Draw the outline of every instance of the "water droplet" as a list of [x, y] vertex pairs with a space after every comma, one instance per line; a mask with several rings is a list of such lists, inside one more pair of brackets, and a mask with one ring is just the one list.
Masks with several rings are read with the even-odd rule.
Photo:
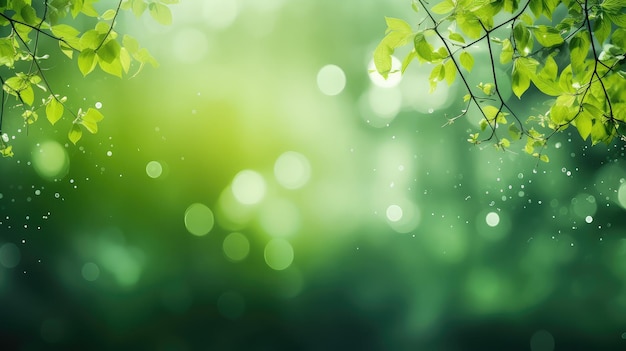
[[497, 226], [499, 224], [500, 220], [500, 219], [499, 215], [495, 212], [489, 212], [486, 216], [485, 220], [488, 226], [493, 227]]

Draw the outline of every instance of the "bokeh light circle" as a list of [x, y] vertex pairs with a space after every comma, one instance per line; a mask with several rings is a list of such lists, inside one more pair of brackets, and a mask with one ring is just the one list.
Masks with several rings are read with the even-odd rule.
[[618, 191], [618, 201], [621, 206], [626, 209], [626, 182], [625, 182], [621, 184]]
[[33, 166], [38, 175], [45, 179], [50, 180], [61, 179], [68, 173], [70, 161], [67, 152], [60, 144], [55, 141], [44, 141], [32, 151], [32, 160]]
[[276, 238], [268, 242], [264, 250], [264, 258], [267, 265], [271, 268], [275, 270], [283, 270], [287, 268], [292, 264], [294, 257], [294, 251], [290, 243], [283, 239]]
[[253, 205], [259, 203], [264, 198], [266, 191], [266, 184], [264, 178], [257, 172], [250, 170], [243, 170], [234, 177], [232, 184], [232, 191], [236, 200], [241, 203], [247, 205]]
[[100, 270], [97, 264], [96, 264], [92, 262], [88, 262], [84, 264], [82, 268], [81, 273], [84, 279], [88, 281], [93, 281], [97, 280], [100, 274]]
[[224, 253], [230, 260], [235, 261], [240, 261], [244, 259], [248, 256], [250, 249], [250, 245], [249, 241], [246, 236], [241, 233], [237, 232], [233, 232], [226, 236], [223, 242], [223, 249]]
[[184, 217], [184, 221], [186, 229], [192, 234], [198, 236], [202, 236], [208, 234], [212, 229], [214, 225], [214, 216], [211, 210], [206, 205], [199, 203], [193, 203], [186, 209]]
[[311, 167], [307, 158], [303, 155], [297, 152], [291, 151], [287, 151], [279, 156], [274, 165], [274, 174], [278, 183], [285, 188], [290, 189], [298, 189], [305, 185], [309, 180], [311, 173]]
[[486, 215], [485, 220], [488, 226], [492, 227], [496, 227], [499, 224], [500, 220], [500, 216], [495, 212], [490, 212]]
[[317, 75], [317, 83], [318, 87], [323, 94], [330, 96], [338, 95], [340, 93], [344, 90], [346, 83], [346, 77], [344, 71], [340, 67], [335, 65], [330, 64], [322, 67], [319, 71]]
[[157, 161], [150, 161], [146, 166], [146, 172], [149, 177], [154, 179], [160, 177], [163, 171], [163, 166]]

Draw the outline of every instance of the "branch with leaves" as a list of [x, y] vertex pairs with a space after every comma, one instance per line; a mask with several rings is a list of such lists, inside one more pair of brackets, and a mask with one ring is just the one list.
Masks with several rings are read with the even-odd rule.
[[[137, 18], [147, 12], [159, 24], [168, 25], [173, 21], [169, 5], [174, 4], [179, 0], [118, 0], [114, 7], [98, 12], [94, 6], [99, 0], [44, 0], [40, 1], [24, 0], [0, 0], [0, 33], [8, 33], [0, 38], [0, 83], [2, 84], [0, 110], [0, 154], [5, 157], [13, 156], [13, 150], [7, 133], [3, 133], [2, 126], [7, 113], [7, 105], [13, 103], [20, 108], [22, 117], [26, 127], [36, 122], [42, 109], [50, 123], [54, 125], [66, 115], [70, 115], [72, 120], [68, 138], [75, 145], [82, 137], [83, 129], [91, 133], [98, 132], [98, 124], [104, 117], [98, 109], [89, 108], [85, 111], [81, 108], [74, 110], [67, 107], [68, 97], [55, 94], [45, 74], [47, 60], [51, 54], [40, 52], [43, 39], [57, 42], [61, 53], [71, 59], [75, 58], [80, 72], [86, 76], [97, 68], [108, 74], [119, 77], [138, 74], [147, 63], [155, 67], [159, 65], [146, 48], [141, 47], [136, 39], [128, 35], [120, 36], [114, 29], [120, 11], [131, 11]], [[87, 23], [87, 28], [78, 28], [72, 23]]]
[[[376, 70], [386, 79], [392, 71], [392, 56], [399, 47], [411, 46], [411, 50], [403, 60], [401, 70], [402, 74], [414, 59], [433, 66], [428, 80], [431, 92], [444, 80], [449, 86], [459, 77], [466, 92], [464, 99], [466, 106], [457, 116], [448, 119], [447, 125], [469, 114], [472, 106], [477, 107], [481, 114], [480, 131], [470, 134], [468, 141], [474, 144], [492, 140], [498, 149], [509, 149], [512, 140], [526, 139], [524, 151], [545, 162], [549, 161], [545, 148], [550, 137], [572, 125], [584, 140], [590, 139], [593, 145], [602, 142], [609, 144], [618, 136], [623, 140], [626, 129], [626, 60], [626, 3], [621, 0], [527, 0], [445, 0], [432, 5], [423, 0], [413, 0], [412, 7], [416, 13], [425, 13], [419, 21], [416, 32], [405, 20], [386, 17], [387, 33], [373, 53]], [[545, 96], [549, 106], [543, 114], [519, 118], [503, 94], [503, 87], [496, 74], [496, 66], [510, 72], [512, 91], [519, 100], [534, 85], [534, 93]], [[470, 50], [478, 45], [486, 46], [491, 68], [489, 76], [477, 86], [471, 86], [468, 77], [474, 66], [474, 58]], [[505, 136], [501, 135], [501, 126], [509, 124]]]

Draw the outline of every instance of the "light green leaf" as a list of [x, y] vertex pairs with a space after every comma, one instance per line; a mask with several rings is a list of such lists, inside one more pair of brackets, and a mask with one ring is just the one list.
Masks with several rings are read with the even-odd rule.
[[544, 25], [539, 25], [532, 28], [536, 40], [544, 47], [551, 47], [562, 44], [564, 40], [561, 36], [559, 31], [556, 28]]
[[136, 53], [139, 49], [139, 45], [138, 41], [134, 38], [128, 35], [124, 35], [122, 40], [122, 44], [128, 51], [131, 55]]
[[453, 60], [449, 59], [445, 62], [444, 66], [445, 70], [445, 79], [449, 86], [450, 85], [455, 81], [457, 71]]
[[97, 133], [98, 129], [97, 123], [101, 121], [104, 117], [97, 109], [89, 108], [87, 112], [81, 117], [79, 123], [83, 125], [89, 132], [93, 134]]
[[548, 163], [549, 161], [549, 157], [547, 155], [543, 154], [541, 155], [540, 155], [539, 159], [543, 162]]
[[508, 132], [511, 138], [511, 139], [516, 140], [521, 139], [522, 134], [520, 129], [518, 128], [516, 123], [511, 123], [508, 128]]
[[430, 86], [430, 92], [433, 92], [436, 88], [438, 82], [442, 81], [445, 77], [445, 68], [443, 64], [437, 64], [433, 69], [430, 74], [429, 78]]
[[130, 69], [131, 61], [131, 57], [127, 49], [125, 48], [121, 48], [120, 51], [120, 57], [119, 57], [121, 65], [124, 71], [124, 73], [128, 73]]
[[452, 40], [462, 43], [465, 43], [465, 39], [464, 38], [461, 34], [455, 32], [451, 32], [449, 35], [449, 39]]
[[25, 23], [33, 25], [36, 25], [39, 21], [38, 17], [37, 17], [35, 9], [31, 6], [30, 5], [26, 5], [20, 10], [20, 14]]
[[593, 125], [593, 120], [594, 116], [586, 109], [583, 110], [576, 118], [573, 122], [579, 133], [584, 141], [588, 138], [591, 132]]
[[62, 103], [60, 103], [55, 97], [51, 96], [46, 106], [46, 114], [47, 118], [53, 126], [57, 121], [61, 119], [64, 112], [64, 107]]
[[506, 64], [512, 61], [513, 53], [514, 51], [511, 43], [509, 39], [507, 38], [502, 41], [502, 50], [500, 54], [500, 63], [502, 64]]
[[119, 58], [115, 59], [109, 63], [105, 61], [101, 60], [98, 60], [98, 64], [103, 71], [114, 76], [121, 78], [123, 69], [122, 64]]
[[72, 127], [69, 132], [68, 135], [69, 140], [75, 145], [76, 145], [78, 141], [82, 138], [82, 131], [79, 125], [77, 124], [73, 124]]
[[108, 41], [98, 49], [97, 54], [99, 58], [108, 63], [112, 63], [114, 60], [119, 58], [121, 48], [119, 44], [116, 40], [113, 39]]
[[446, 14], [454, 10], [455, 8], [455, 3], [451, 0], [445, 0], [440, 2], [431, 8], [431, 12], [438, 14]]
[[482, 31], [482, 27], [478, 19], [474, 14], [470, 13], [465, 13], [461, 14], [458, 14], [456, 18], [458, 27], [471, 39], [476, 39], [480, 38]]
[[163, 25], [170, 25], [172, 22], [172, 17], [171, 10], [167, 6], [160, 3], [153, 2], [148, 5], [149, 11], [152, 17], [159, 23]]
[[35, 97], [34, 91], [31, 85], [27, 83], [23, 86], [23, 88], [18, 93], [23, 102], [30, 106], [32, 106], [32, 105], [34, 101], [34, 95]]
[[382, 40], [378, 45], [374, 51], [373, 58], [374, 64], [378, 73], [386, 79], [391, 70], [392, 66], [392, 60], [391, 56], [394, 51]]
[[472, 69], [474, 64], [474, 59], [472, 55], [468, 52], [467, 51], [463, 51], [460, 55], [459, 60], [460, 58], [460, 63], [469, 73]]
[[78, 63], [79, 69], [84, 76], [92, 72], [95, 67], [96, 63], [96, 56], [95, 52], [91, 49], [86, 49], [81, 51], [78, 57]]
[[132, 7], [132, 11], [136, 17], [140, 17], [148, 7], [147, 3], [143, 0], [133, 0]]
[[116, 11], [112, 9], [107, 9], [100, 17], [100, 18], [106, 21], [111, 20], [115, 17], [117, 13]]
[[[405, 57], [402, 63], [401, 69], [401, 73], [404, 73], [408, 66], [412, 61], [413, 59], [417, 57], [417, 54], [415, 50], [413, 48]], [[391, 69], [391, 67], [388, 68]]]
[[[601, 15], [595, 20], [593, 28], [594, 33], [596, 38], [600, 44], [603, 44], [609, 36], [611, 31], [611, 22], [609, 18], [605, 16]], [[625, 2], [622, 6], [626, 6]]]
[[431, 62], [433, 61], [433, 47], [427, 41], [425, 37], [423, 32], [420, 32], [415, 35], [414, 40], [414, 46], [417, 53], [419, 57], [426, 61]]
[[81, 37], [79, 42], [81, 47], [84, 49], [90, 49], [94, 50], [99, 47], [104, 39], [106, 34], [101, 33], [94, 29], [85, 32]]
[[589, 33], [585, 30], [581, 30], [571, 39], [569, 45], [570, 55], [572, 70], [575, 73], [577, 73], [584, 70], [584, 63], [589, 52], [591, 44], [589, 40]]
[[523, 69], [523, 65], [519, 63], [521, 58], [519, 58], [515, 61], [512, 76], [512, 89], [515, 95], [519, 98], [521, 98], [522, 94], [529, 88], [530, 84], [530, 78], [528, 72]]
[[405, 21], [401, 19], [389, 17], [385, 17], [386, 22], [387, 26], [386, 34], [392, 31], [395, 31], [404, 34], [410, 34], [412, 33], [412, 29], [410, 25]]

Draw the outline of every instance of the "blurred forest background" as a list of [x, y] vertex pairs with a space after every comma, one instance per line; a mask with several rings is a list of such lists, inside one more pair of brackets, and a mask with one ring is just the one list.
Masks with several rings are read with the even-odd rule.
[[[97, 135], [86, 135], [76, 147], [67, 141], [67, 119], [53, 127], [43, 119], [25, 130], [18, 114], [5, 116], [3, 128], [13, 140], [16, 157], [0, 161], [0, 334], [4, 350], [539, 350], [626, 349], [626, 178], [623, 141], [588, 148], [574, 130], [551, 138], [546, 165], [521, 152], [499, 152], [489, 145], [473, 146], [466, 142], [469, 127], [477, 126], [477, 116], [440, 128], [462, 108], [462, 91], [457, 84], [428, 95], [427, 68], [411, 67], [405, 76], [382, 81], [371, 71], [372, 50], [385, 33], [384, 15], [415, 21], [409, 1], [249, 0], [184, 0], [172, 7], [175, 24], [163, 28], [147, 17], [138, 20], [129, 15], [121, 17], [117, 30], [137, 37], [161, 63], [158, 69], [147, 68], [135, 78], [122, 80], [97, 72], [83, 79], [75, 63], [58, 56], [47, 76], [60, 93], [100, 109], [106, 117]], [[537, 114], [546, 108], [529, 93], [523, 103], [515, 102], [522, 113]], [[483, 67], [477, 66], [471, 77], [479, 84]]]

